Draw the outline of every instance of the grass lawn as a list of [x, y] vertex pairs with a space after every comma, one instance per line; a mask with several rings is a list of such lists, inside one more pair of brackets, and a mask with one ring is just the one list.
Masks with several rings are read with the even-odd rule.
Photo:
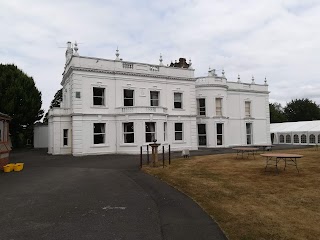
[[[258, 154], [254, 160], [252, 156], [242, 159], [235, 159], [236, 154], [228, 154], [201, 156], [188, 159], [177, 159], [172, 161], [170, 166], [154, 168], [145, 166], [144, 171], [159, 178], [188, 195], [195, 201], [211, 216], [216, 220], [229, 239], [320, 239], [320, 151], [309, 149], [291, 149], [276, 152], [301, 154], [305, 156], [297, 162], [301, 174], [298, 174], [294, 166], [287, 166], [286, 171], [283, 171], [284, 162], [280, 161], [279, 174], [264, 172], [265, 159]], [[274, 166], [269, 168], [274, 171]]]

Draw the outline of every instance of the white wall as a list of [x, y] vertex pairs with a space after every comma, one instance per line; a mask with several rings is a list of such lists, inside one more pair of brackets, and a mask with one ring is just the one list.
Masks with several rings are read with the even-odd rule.
[[40, 125], [38, 126], [34, 126], [34, 148], [48, 148], [49, 144], [49, 130], [48, 125]]

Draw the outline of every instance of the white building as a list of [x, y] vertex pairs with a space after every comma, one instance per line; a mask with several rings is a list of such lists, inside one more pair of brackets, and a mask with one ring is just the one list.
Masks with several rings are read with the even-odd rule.
[[251, 83], [228, 82], [224, 75], [218, 77], [212, 69], [206, 78], [194, 78], [194, 69], [183, 58], [167, 67], [162, 64], [162, 56], [158, 65], [124, 61], [120, 59], [118, 49], [114, 60], [79, 56], [77, 44], [73, 50], [69, 41], [66, 53], [66, 63], [61, 84], [63, 88], [63, 101], [60, 108], [52, 108], [49, 113], [49, 143], [48, 152], [52, 154], [67, 154], [80, 155], [114, 153], [138, 153], [140, 146], [147, 145], [155, 139], [162, 144], [170, 144], [172, 150], [190, 149], [195, 151], [199, 146], [208, 147], [226, 147], [240, 145], [270, 144], [268, 87], [266, 82], [262, 85], [256, 84], [253, 79]]

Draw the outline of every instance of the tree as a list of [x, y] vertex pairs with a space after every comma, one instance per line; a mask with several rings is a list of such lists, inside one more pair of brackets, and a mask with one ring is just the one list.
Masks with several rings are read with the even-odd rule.
[[43, 114], [43, 110], [41, 108], [42, 102], [41, 97], [41, 93], [35, 85], [33, 78], [29, 76], [12, 64], [0, 64], [0, 112], [6, 113], [12, 117], [12, 120], [10, 124], [10, 132], [13, 146], [17, 147], [25, 145], [27, 139], [32, 139], [33, 135], [33, 124], [42, 118]]
[[[55, 93], [54, 98], [51, 102], [50, 107], [51, 110], [54, 107], [60, 107], [60, 105], [63, 99], [62, 90], [63, 90], [62, 88], [60, 89]], [[48, 112], [50, 111], [47, 111], [47, 113], [45, 115], [43, 122], [46, 123], [48, 122]]]
[[271, 103], [269, 104], [270, 116], [270, 123], [281, 123], [287, 121], [286, 116], [280, 103]]
[[304, 121], [319, 120], [320, 118], [320, 109], [318, 105], [314, 102], [306, 98], [307, 99], [302, 98], [304, 99], [297, 99], [293, 100], [289, 103], [287, 105], [284, 109], [284, 112], [288, 120], [293, 122], [300, 121]]

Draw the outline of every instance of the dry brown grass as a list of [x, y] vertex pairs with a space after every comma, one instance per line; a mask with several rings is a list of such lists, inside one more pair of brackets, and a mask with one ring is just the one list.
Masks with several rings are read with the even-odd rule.
[[193, 157], [189, 160], [181, 159], [173, 161], [171, 165], [165, 168], [160, 168], [143, 167], [144, 171], [159, 178], [180, 190], [192, 198], [211, 216], [216, 220], [230, 240], [232, 239], [320, 239], [320, 152], [313, 149], [292, 149], [277, 152], [295, 153], [305, 155], [298, 161], [299, 175], [294, 166], [287, 166], [286, 172], [282, 170], [284, 163], [280, 162], [280, 174], [264, 173], [265, 161], [259, 154], [254, 161], [251, 155], [248, 159], [235, 159], [235, 154], [227, 154]]

